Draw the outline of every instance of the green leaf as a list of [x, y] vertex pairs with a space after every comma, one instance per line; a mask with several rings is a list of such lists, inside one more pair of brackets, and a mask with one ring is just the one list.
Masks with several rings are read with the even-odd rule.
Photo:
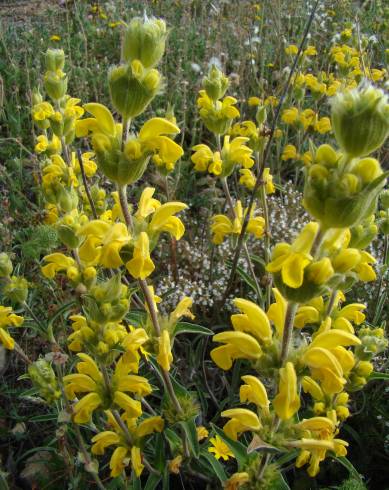
[[361, 476], [353, 465], [346, 457], [338, 456], [334, 458], [337, 461], [347, 469], [352, 477], [359, 482], [359, 483], [364, 484], [363, 480]]
[[182, 443], [181, 439], [180, 438], [176, 433], [176, 432], [169, 428], [164, 429], [164, 434], [167, 440], [170, 447], [171, 452], [174, 454], [180, 447]]
[[197, 460], [200, 453], [200, 448], [197, 436], [197, 432], [196, 428], [195, 419], [184, 421], [178, 423], [183, 428], [192, 453]]
[[387, 373], [373, 372], [368, 379], [368, 381], [375, 380], [385, 380], [389, 381], [389, 373]]
[[145, 485], [144, 490], [155, 490], [160, 482], [162, 477], [159, 475], [154, 474], [150, 474]]
[[134, 475], [134, 473], [133, 472], [132, 485], [133, 490], [142, 490], [141, 482], [139, 478]]
[[213, 331], [207, 328], [200, 325], [190, 323], [186, 322], [178, 322], [175, 327], [175, 328], [173, 332], [173, 337], [180, 334], [185, 333], [189, 333], [205, 335], [213, 335], [214, 333]]
[[46, 422], [55, 420], [56, 421], [58, 417], [58, 413], [52, 414], [54, 413], [50, 413], [50, 414], [39, 415], [29, 418], [29, 422]]
[[284, 477], [280, 471], [276, 479], [272, 480], [271, 485], [271, 489], [274, 490], [290, 490], [290, 487]]
[[155, 450], [154, 464], [155, 468], [159, 470], [162, 473], [165, 467], [166, 459], [165, 450], [164, 439], [162, 435], [163, 434], [157, 433], [155, 437], [156, 437]]
[[237, 461], [238, 465], [238, 469], [242, 468], [248, 460], [248, 456], [247, 449], [243, 444], [237, 441], [232, 440], [226, 435], [222, 429], [213, 424], [210, 424], [215, 432], [227, 445], [233, 453]]
[[261, 257], [254, 254], [250, 254], [250, 256], [253, 262], [260, 264], [264, 269], [266, 268], [266, 264], [265, 260]]
[[134, 326], [139, 327], [145, 324], [146, 318], [146, 312], [133, 310], [127, 314], [126, 317], [129, 323], [133, 324]]
[[276, 461], [277, 465], [280, 466], [284, 465], [284, 464], [288, 463], [297, 457], [300, 451], [297, 449], [290, 451], [287, 452], [283, 455], [279, 457]]
[[214, 472], [219, 479], [221, 483], [225, 482], [227, 480], [227, 476], [221, 463], [210, 453], [206, 450], [205, 450], [201, 453], [201, 457], [202, 457], [207, 460], [207, 461], [211, 466]]

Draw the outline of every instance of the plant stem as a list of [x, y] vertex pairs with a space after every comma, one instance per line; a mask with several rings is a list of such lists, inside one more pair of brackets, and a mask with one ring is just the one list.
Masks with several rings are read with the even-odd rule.
[[283, 334], [281, 352], [280, 359], [281, 367], [285, 367], [284, 366], [286, 362], [289, 348], [293, 332], [294, 321], [298, 306], [298, 304], [293, 302], [288, 302], [285, 318]]
[[[138, 282], [143, 293], [154, 329], [159, 338], [161, 334], [161, 330], [158, 318], [157, 313], [154, 307], [154, 302], [146, 281], [139, 279]], [[183, 411], [179, 401], [175, 393], [170, 377], [169, 372], [162, 369], [161, 371], [165, 386], [171, 400], [177, 412], [181, 414]], [[132, 228], [132, 218], [129, 211], [126, 197], [123, 193], [123, 187], [119, 187], [119, 198], [124, 218], [128, 228]]]
[[[264, 218], [265, 222], [264, 237], [264, 248], [265, 262], [267, 265], [270, 261], [270, 243], [271, 235], [270, 231], [269, 214], [266, 193], [265, 187], [265, 183], [263, 183], [260, 189], [260, 197], [263, 210]], [[266, 283], [265, 308], [266, 309], [270, 306], [271, 300], [272, 280], [270, 274]]]
[[334, 307], [335, 301], [337, 294], [338, 290], [336, 289], [335, 288], [332, 292], [330, 297], [329, 300], [326, 311], [325, 316], [328, 317], [330, 316]]
[[126, 187], [125, 185], [122, 186], [118, 185], [118, 191], [119, 199], [124, 218], [127, 225], [130, 231], [133, 229], [133, 220], [128, 207]]
[[16, 352], [23, 361], [27, 364], [32, 364], [32, 361], [16, 341], [15, 340], [14, 347], [14, 352]]
[[23, 301], [22, 306], [26, 309], [33, 319], [37, 324], [42, 331], [42, 332], [46, 332], [46, 328], [40, 321], [26, 301]]

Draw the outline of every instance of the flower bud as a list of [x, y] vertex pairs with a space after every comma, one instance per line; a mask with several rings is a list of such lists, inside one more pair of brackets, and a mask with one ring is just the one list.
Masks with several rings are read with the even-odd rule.
[[45, 66], [47, 71], [56, 72], [57, 70], [61, 70], [64, 68], [65, 60], [65, 54], [63, 50], [61, 49], [52, 49], [50, 48], [46, 51], [45, 56]]
[[77, 192], [73, 189], [68, 189], [61, 186], [56, 194], [56, 202], [61, 210], [67, 213], [71, 211], [77, 207], [78, 201], [78, 197]]
[[389, 190], [386, 190], [382, 191], [379, 197], [382, 208], [386, 210], [387, 209], [389, 209]]
[[43, 98], [41, 94], [40, 93], [38, 88], [34, 88], [32, 92], [32, 105], [34, 106], [43, 102]]
[[57, 72], [51, 71], [46, 72], [44, 78], [44, 86], [47, 93], [53, 101], [57, 101], [63, 98], [66, 93], [67, 89], [67, 76], [59, 70]]
[[214, 101], [216, 101], [224, 96], [226, 92], [229, 85], [229, 81], [227, 77], [213, 64], [208, 74], [203, 80], [203, 86], [208, 96]]
[[23, 277], [19, 276], [12, 276], [9, 282], [7, 282], [3, 289], [3, 295], [11, 301], [18, 303], [23, 303], [26, 301], [28, 293], [28, 284], [27, 280]]
[[362, 223], [351, 228], [351, 237], [349, 245], [350, 248], [365, 249], [371, 242], [376, 236], [378, 232], [378, 227], [374, 221], [374, 215], [372, 215], [362, 221]]
[[358, 365], [356, 366], [355, 371], [358, 376], [361, 376], [366, 378], [370, 375], [373, 370], [373, 366], [371, 362], [365, 361], [360, 361]]
[[61, 396], [61, 392], [60, 392], [55, 374], [49, 362], [43, 359], [39, 359], [39, 360], [31, 364], [28, 369], [29, 376], [33, 383], [35, 387], [39, 389], [40, 395], [50, 404]]
[[332, 124], [337, 142], [346, 153], [352, 157], [358, 157], [368, 155], [382, 146], [389, 133], [389, 106], [387, 97], [382, 90], [376, 88], [368, 83], [362, 83], [359, 87], [336, 95], [332, 98]]
[[267, 111], [265, 106], [258, 106], [258, 108], [256, 114], [256, 121], [259, 126], [263, 125], [266, 122], [267, 118]]
[[134, 60], [128, 65], [122, 65], [112, 68], [108, 76], [110, 92], [112, 103], [115, 108], [122, 116], [124, 120], [135, 117], [143, 112], [158, 92], [161, 85], [161, 78], [159, 72], [154, 69], [149, 70], [145, 68], [139, 60]]
[[379, 193], [385, 184], [387, 174], [383, 173], [378, 161], [372, 158], [356, 159], [349, 160], [345, 155], [337, 154], [329, 145], [323, 145], [316, 150], [314, 164], [306, 169], [307, 176], [305, 181], [304, 194], [304, 206], [310, 214], [320, 221], [325, 228], [342, 228], [355, 226], [360, 223], [367, 217], [374, 213]]
[[139, 60], [145, 68], [151, 68], [157, 65], [164, 53], [167, 34], [166, 24], [162, 19], [150, 18], [145, 17], [144, 20], [139, 17], [132, 19], [126, 31], [122, 48], [122, 56], [125, 61], [130, 63], [135, 60]]
[[7, 277], [11, 274], [13, 270], [13, 266], [11, 261], [9, 257], [6, 253], [2, 252], [1, 254], [0, 252], [0, 277]]
[[77, 248], [80, 244], [80, 238], [76, 235], [75, 231], [72, 227], [65, 225], [62, 224], [57, 227], [57, 230], [58, 236], [62, 243], [71, 249], [73, 249]]

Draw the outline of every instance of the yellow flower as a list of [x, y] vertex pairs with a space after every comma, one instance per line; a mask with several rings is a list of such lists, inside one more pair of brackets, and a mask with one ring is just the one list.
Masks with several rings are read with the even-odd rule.
[[53, 35], [51, 36], [50, 37], [50, 41], [59, 42], [61, 40], [61, 36], [57, 35]]
[[195, 317], [190, 310], [193, 304], [193, 302], [192, 298], [187, 297], [183, 297], [180, 301], [173, 312], [170, 314], [169, 319], [172, 323], [176, 322], [181, 318], [185, 316], [193, 320]]
[[300, 115], [299, 121], [303, 126], [304, 130], [306, 130], [312, 126], [314, 128], [317, 117], [316, 113], [311, 109], [305, 109]]
[[246, 375], [241, 378], [246, 384], [241, 385], [240, 390], [240, 399], [241, 403], [254, 403], [263, 410], [266, 415], [269, 411], [269, 401], [267, 395], [266, 389], [261, 381], [257, 377], [250, 375]]
[[310, 368], [313, 378], [320, 380], [323, 391], [329, 394], [339, 393], [343, 388], [346, 382], [346, 381], [343, 377], [343, 372], [342, 365], [334, 354], [334, 353], [327, 349], [320, 347], [312, 347], [307, 350], [302, 359], [302, 362]]
[[297, 389], [297, 379], [294, 367], [291, 362], [287, 362], [284, 368], [280, 369], [279, 391], [274, 399], [273, 404], [276, 413], [280, 418], [282, 420], [288, 420], [300, 409], [300, 398]]
[[66, 271], [68, 277], [74, 277], [74, 271], [78, 271], [75, 260], [60, 253], [54, 253], [46, 256], [42, 259], [48, 263], [41, 268], [42, 273], [46, 278], [53, 279], [57, 273], [62, 271]]
[[[107, 409], [106, 413], [108, 417], [109, 424], [115, 431], [105, 431], [98, 434], [92, 438], [93, 445], [92, 448], [92, 453], [96, 455], [103, 455], [106, 448], [112, 445], [117, 446], [112, 455], [110, 462], [111, 476], [114, 477], [118, 476], [128, 464], [130, 460], [136, 476], [139, 477], [143, 470], [141, 451], [138, 445], [142, 438], [154, 432], [161, 432], [164, 425], [163, 419], [159, 416], [152, 417], [145, 419], [138, 424], [137, 420], [133, 418], [127, 419], [127, 427], [135, 443], [133, 446], [129, 446], [127, 437], [123, 431], [122, 426], [118, 424], [111, 412]], [[122, 415], [122, 419], [127, 418]]]
[[181, 239], [185, 231], [185, 228], [181, 220], [173, 215], [187, 208], [187, 205], [181, 202], [167, 202], [156, 209], [148, 226], [147, 230], [150, 235], [154, 233], [168, 232], [177, 240]]
[[[234, 211], [234, 219], [232, 222], [226, 215], [217, 215], [212, 218], [211, 230], [213, 234], [212, 242], [216, 244], [221, 244], [227, 234], [240, 234], [243, 222], [247, 209], [243, 210], [241, 201], [237, 201]], [[265, 222], [262, 217], [254, 217], [255, 210], [253, 206], [250, 216], [249, 222], [247, 228], [247, 232], [253, 234], [256, 238], [260, 238], [263, 234], [264, 230]]]
[[273, 177], [270, 172], [270, 169], [267, 167], [265, 167], [262, 176], [262, 180], [264, 181], [265, 185], [265, 191], [267, 195], [271, 194], [275, 192], [275, 188], [273, 182]]
[[149, 120], [143, 125], [139, 133], [138, 139], [143, 150], [147, 152], [153, 152], [163, 164], [168, 167], [173, 168], [178, 159], [183, 155], [183, 149], [170, 138], [165, 135], [177, 135], [180, 131], [177, 125], [164, 118], [156, 117]]
[[224, 482], [224, 484], [223, 488], [226, 490], [237, 490], [242, 486], [249, 482], [250, 481], [249, 474], [246, 472], [240, 472], [238, 473], [234, 473], [229, 479]]
[[380, 70], [378, 69], [373, 69], [375, 68], [371, 69], [371, 77], [374, 82], [380, 81], [381, 80], [385, 77], [386, 71], [385, 69]]
[[179, 474], [181, 465], [183, 460], [183, 459], [182, 455], [177, 455], [173, 460], [169, 460], [168, 465], [169, 472], [175, 474]]
[[224, 370], [229, 370], [232, 366], [233, 360], [243, 358], [241, 359], [257, 360], [262, 354], [262, 350], [257, 340], [250, 335], [243, 332], [233, 331], [225, 331], [227, 332], [222, 332], [213, 336], [213, 341], [225, 344], [212, 350], [210, 354], [212, 359], [218, 366]]
[[239, 183], [245, 186], [248, 190], [252, 190], [253, 189], [255, 185], [256, 179], [253, 173], [248, 169], [242, 169], [238, 172], [241, 174], [240, 180], [239, 178]]
[[297, 159], [298, 157], [298, 155], [297, 150], [295, 146], [291, 144], [289, 144], [284, 147], [281, 157], [281, 160], [285, 161], [288, 160], [293, 159]]
[[287, 307], [287, 301], [283, 297], [277, 288], [273, 288], [272, 290], [276, 300], [276, 302], [271, 304], [267, 312], [268, 317], [273, 323], [276, 328], [278, 336], [281, 337], [283, 332]]
[[223, 146], [221, 156], [223, 163], [227, 168], [231, 167], [235, 165], [240, 165], [245, 168], [250, 168], [254, 165], [254, 161], [251, 157], [253, 150], [244, 144], [249, 141], [249, 138], [243, 137], [237, 137], [230, 141], [230, 136], [228, 135], [224, 137]]
[[338, 456], [344, 456], [348, 453], [346, 449], [348, 443], [340, 439], [334, 438], [338, 431], [335, 421], [327, 417], [314, 417], [310, 419], [305, 419], [300, 423], [295, 425], [296, 428], [301, 430], [304, 437], [298, 441], [292, 441], [288, 444], [292, 447], [300, 448], [301, 452], [296, 461], [296, 466], [300, 467], [309, 462], [308, 473], [313, 478], [319, 471], [319, 464], [325, 459], [327, 451], [332, 451]]
[[148, 187], [143, 190], [139, 203], [138, 210], [135, 214], [137, 221], [141, 224], [142, 228], [145, 228], [143, 221], [151, 215], [151, 219], [147, 226], [147, 234], [152, 238], [154, 234], [158, 234], [163, 232], [167, 232], [177, 240], [181, 239], [185, 231], [184, 225], [180, 219], [174, 215], [187, 208], [187, 205], [181, 202], [168, 202], [162, 205], [158, 200], [152, 197], [155, 191], [156, 190], [153, 188]]
[[248, 105], [253, 107], [257, 106], [261, 104], [261, 99], [257, 97], [253, 96], [248, 99]]
[[156, 359], [158, 363], [165, 371], [169, 371], [173, 361], [173, 357], [171, 351], [171, 343], [169, 333], [167, 330], [163, 330], [158, 340], [159, 347], [158, 352]]
[[230, 458], [234, 458], [234, 455], [230, 449], [227, 445], [220, 437], [221, 436], [216, 435], [214, 438], [210, 438], [210, 442], [213, 446], [209, 447], [208, 450], [210, 453], [214, 453], [216, 459], [220, 459], [221, 458], [226, 461]]
[[11, 307], [0, 306], [0, 341], [5, 348], [5, 349], [12, 350], [14, 349], [15, 341], [7, 331], [10, 326], [18, 327], [24, 322], [24, 318], [14, 313]]
[[140, 356], [139, 351], [145, 355], [148, 353], [142, 347], [149, 339], [149, 338], [146, 332], [143, 328], [135, 328], [130, 325], [130, 332], [126, 334], [126, 335], [121, 342], [122, 347], [124, 348], [126, 352], [123, 356], [123, 362], [130, 367], [131, 372], [137, 373], [138, 371]]
[[104, 105], [97, 103], [89, 103], [84, 105], [84, 109], [93, 115], [95, 117], [78, 120], [76, 123], [76, 137], [83, 137], [87, 136], [89, 132], [92, 132], [92, 144], [96, 151], [103, 151], [110, 150], [115, 143], [118, 145], [119, 143], [118, 139], [121, 135], [122, 129], [121, 125], [116, 124], [111, 113]]
[[149, 238], [146, 232], [141, 232], [136, 242], [134, 247], [133, 258], [125, 264], [128, 271], [134, 278], [143, 280], [151, 274], [154, 270], [155, 266], [151, 259], [150, 255], [149, 246]]
[[40, 122], [50, 118], [54, 113], [55, 112], [53, 106], [48, 102], [41, 102], [39, 103], [34, 105], [31, 110], [33, 119], [36, 122]]
[[299, 288], [303, 282], [305, 268], [309, 265], [312, 260], [310, 253], [313, 243], [319, 227], [318, 223], [312, 222], [305, 226], [293, 243], [290, 245], [286, 243], [278, 243], [273, 250], [272, 260], [266, 267], [267, 271], [274, 273], [281, 272], [283, 282], [288, 286], [292, 288]]
[[214, 157], [214, 153], [212, 151], [207, 145], [203, 144], [198, 144], [200, 145], [196, 145], [191, 149], [196, 152], [191, 156], [191, 161], [195, 164], [194, 167], [195, 171], [204, 172], [207, 170], [209, 164], [213, 161]]
[[200, 90], [197, 104], [200, 109], [199, 113], [204, 122], [204, 123], [209, 130], [218, 134], [224, 134], [229, 128], [233, 119], [237, 118], [240, 114], [235, 105], [238, 101], [233, 97], [227, 96], [222, 100], [213, 101], [207, 94], [205, 90]]
[[294, 124], [298, 120], [299, 116], [299, 112], [297, 108], [295, 107], [291, 107], [291, 108], [283, 110], [281, 117], [281, 120], [287, 124], [292, 125], [290, 124]]
[[297, 54], [298, 52], [298, 47], [296, 45], [292, 44], [285, 48], [285, 53], [292, 56]]
[[303, 51], [304, 55], [309, 56], [315, 56], [317, 55], [317, 51], [315, 47], [311, 45], [308, 45], [306, 49]]
[[309, 376], [304, 376], [302, 382], [302, 386], [303, 390], [305, 393], [309, 393], [316, 401], [320, 401], [324, 400], [324, 393], [319, 384]]
[[[85, 173], [85, 175], [89, 178], [93, 177], [97, 170], [97, 164], [91, 159], [95, 156], [93, 152], [84, 152], [82, 155], [82, 161]], [[76, 156], [75, 152], [72, 152], [72, 165], [76, 174], [81, 174], [81, 170], [78, 159]]]
[[239, 435], [244, 432], [249, 431], [257, 431], [261, 429], [262, 425], [256, 413], [244, 408], [235, 408], [226, 410], [221, 413], [221, 417], [230, 418], [230, 420], [224, 425], [223, 429], [227, 436], [234, 440], [237, 440]]
[[143, 220], [156, 211], [161, 205], [160, 201], [152, 197], [156, 189], [151, 187], [146, 187], [142, 192], [139, 202], [137, 212], [135, 213], [135, 217], [140, 220]]
[[209, 433], [207, 429], [203, 426], [198, 426], [197, 428], [196, 426], [197, 437], [198, 441], [200, 441], [208, 437]]
[[241, 298], [236, 298], [234, 301], [234, 305], [244, 313], [231, 315], [231, 320], [234, 330], [248, 333], [252, 335], [261, 342], [268, 344], [272, 341], [272, 332], [269, 320], [264, 311], [256, 304], [248, 300]]
[[78, 232], [78, 235], [86, 237], [79, 250], [80, 258], [87, 263], [91, 265], [101, 264], [104, 268], [117, 268], [123, 263], [120, 257], [120, 251], [123, 246], [130, 242], [130, 238], [126, 225], [119, 223], [110, 224], [101, 220], [92, 220], [81, 228]]
[[51, 155], [52, 154], [60, 153], [62, 147], [60, 139], [55, 135], [53, 134], [51, 141], [45, 135], [41, 135], [37, 137], [37, 142], [35, 146], [34, 151], [39, 154], [45, 152]]
[[321, 134], [324, 134], [331, 131], [332, 129], [331, 123], [329, 118], [327, 117], [322, 117], [316, 122], [315, 126], [315, 130]]
[[74, 420], [78, 424], [88, 423], [94, 410], [98, 407], [109, 408], [113, 404], [123, 409], [130, 418], [138, 417], [141, 413], [141, 402], [130, 397], [127, 392], [135, 393], [140, 396], [145, 396], [151, 393], [152, 390], [146, 378], [133, 374], [128, 374], [132, 367], [120, 358], [116, 365], [112, 380], [111, 392], [106, 391], [109, 390], [105, 385], [103, 376], [94, 360], [88, 355], [80, 352], [78, 356], [82, 361], [76, 366], [78, 373], [68, 375], [64, 377], [65, 389], [66, 394], [69, 399], [74, 399], [77, 393], [88, 393], [73, 406]]

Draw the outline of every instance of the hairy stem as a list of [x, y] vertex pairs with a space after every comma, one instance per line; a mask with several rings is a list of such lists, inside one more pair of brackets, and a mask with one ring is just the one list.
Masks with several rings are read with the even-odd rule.
[[280, 358], [280, 362], [282, 367], [285, 365], [292, 336], [293, 333], [294, 321], [298, 306], [298, 304], [293, 302], [288, 302], [285, 318], [283, 334], [281, 351]]

